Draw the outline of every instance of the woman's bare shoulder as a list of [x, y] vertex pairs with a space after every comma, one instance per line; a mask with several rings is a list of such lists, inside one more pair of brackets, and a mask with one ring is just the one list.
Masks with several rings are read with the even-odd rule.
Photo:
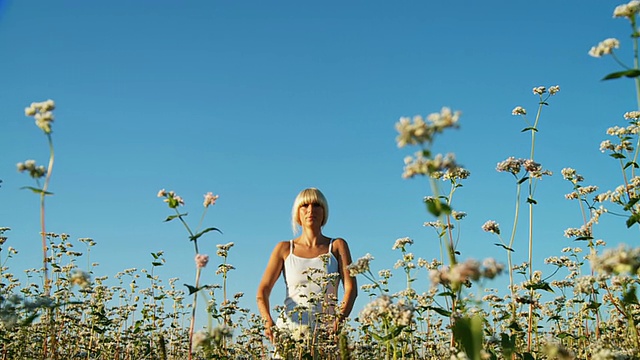
[[273, 253], [278, 255], [283, 258], [289, 253], [290, 249], [290, 241], [279, 241], [274, 248]]
[[348, 251], [348, 245], [346, 240], [342, 238], [338, 237], [333, 239], [332, 246], [333, 247], [337, 249], [347, 249]]

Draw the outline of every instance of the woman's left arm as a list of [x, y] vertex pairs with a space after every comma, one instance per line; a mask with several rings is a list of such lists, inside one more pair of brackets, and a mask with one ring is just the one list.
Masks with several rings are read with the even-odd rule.
[[342, 320], [350, 315], [354, 305], [357, 294], [357, 282], [355, 277], [350, 276], [348, 268], [352, 261], [350, 251], [347, 242], [343, 239], [339, 238], [334, 241], [333, 246], [337, 254], [337, 258], [339, 266], [339, 272], [341, 280], [343, 284], [344, 294], [342, 302], [342, 306], [338, 315], [339, 319]]

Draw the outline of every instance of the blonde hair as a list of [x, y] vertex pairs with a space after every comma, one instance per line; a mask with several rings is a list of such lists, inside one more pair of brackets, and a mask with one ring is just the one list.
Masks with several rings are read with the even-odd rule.
[[324, 217], [320, 226], [324, 226], [328, 220], [329, 214], [328, 202], [322, 192], [316, 188], [308, 188], [303, 190], [299, 193], [295, 199], [292, 209], [292, 226], [293, 234], [295, 235], [298, 233], [301, 223], [298, 210], [303, 204], [317, 203], [323, 208], [324, 212]]

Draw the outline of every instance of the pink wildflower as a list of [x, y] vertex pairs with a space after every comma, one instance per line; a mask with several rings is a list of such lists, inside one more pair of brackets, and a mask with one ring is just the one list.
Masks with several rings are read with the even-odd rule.
[[209, 206], [215, 205], [216, 200], [219, 198], [219, 195], [213, 195], [212, 192], [208, 192], [208, 193], [204, 195], [204, 200], [203, 205], [206, 209]]
[[199, 268], [205, 268], [209, 260], [209, 256], [204, 254], [198, 254], [195, 256], [195, 260], [196, 266]]

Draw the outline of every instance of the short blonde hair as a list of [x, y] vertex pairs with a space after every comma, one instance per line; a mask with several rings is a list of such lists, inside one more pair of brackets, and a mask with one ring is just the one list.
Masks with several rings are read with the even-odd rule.
[[324, 217], [320, 226], [324, 226], [327, 222], [329, 215], [329, 210], [328, 203], [324, 195], [319, 189], [315, 188], [308, 188], [303, 190], [299, 193], [295, 199], [292, 209], [292, 226], [293, 234], [295, 235], [298, 233], [301, 223], [298, 210], [303, 204], [317, 203], [323, 208], [324, 212]]

